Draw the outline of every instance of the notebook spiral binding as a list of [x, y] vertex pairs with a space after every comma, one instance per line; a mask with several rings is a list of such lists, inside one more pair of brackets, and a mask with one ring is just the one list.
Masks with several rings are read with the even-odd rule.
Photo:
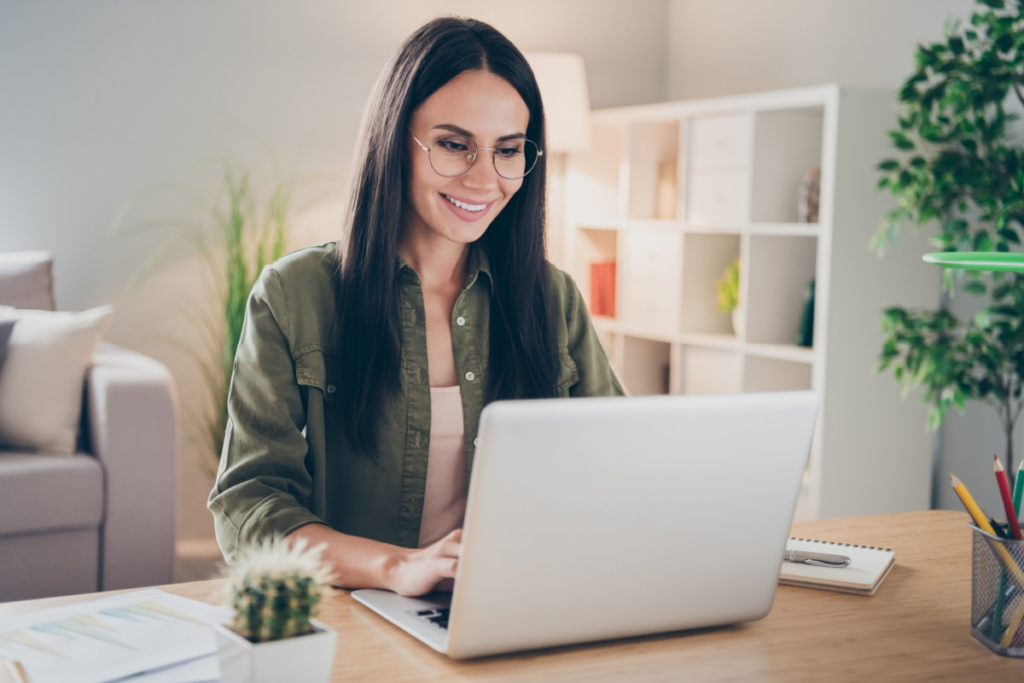
[[854, 544], [842, 543], [805, 538], [790, 537], [790, 540], [796, 541], [807, 542], [837, 547], [866, 549], [869, 550], [875, 550], [883, 552], [893, 552], [890, 548], [886, 548], [871, 546], [862, 546]]

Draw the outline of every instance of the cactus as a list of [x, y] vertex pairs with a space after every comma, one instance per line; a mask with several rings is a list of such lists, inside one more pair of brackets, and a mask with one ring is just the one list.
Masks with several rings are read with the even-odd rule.
[[234, 631], [254, 643], [270, 641], [302, 635], [313, 631], [310, 619], [316, 616], [321, 597], [320, 585], [331, 581], [331, 576], [321, 562], [321, 554], [325, 546], [321, 545], [308, 549], [306, 539], [300, 539], [292, 545], [280, 538], [274, 538], [240, 551], [234, 564], [224, 570], [229, 601], [235, 612], [231, 626]]

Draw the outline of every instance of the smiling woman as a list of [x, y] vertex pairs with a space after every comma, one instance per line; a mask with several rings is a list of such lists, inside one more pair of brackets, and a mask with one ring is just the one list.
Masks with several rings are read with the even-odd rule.
[[219, 543], [229, 562], [240, 548], [276, 535], [326, 544], [325, 556], [339, 584], [349, 588], [378, 587], [413, 596], [450, 588], [458, 567], [462, 526], [480, 411], [494, 400], [622, 394], [573, 280], [546, 262], [544, 245], [545, 183], [543, 107], [535, 78], [522, 54], [494, 28], [472, 19], [444, 18], [432, 21], [411, 35], [384, 69], [367, 109], [356, 163], [345, 240], [289, 254], [265, 270], [250, 296], [228, 399], [229, 420], [218, 478], [210, 497]]

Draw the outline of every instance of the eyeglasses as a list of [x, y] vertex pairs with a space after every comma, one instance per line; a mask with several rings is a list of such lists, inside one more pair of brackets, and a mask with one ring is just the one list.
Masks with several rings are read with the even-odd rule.
[[499, 176], [509, 180], [520, 179], [532, 171], [538, 160], [544, 153], [534, 142], [527, 139], [513, 139], [500, 143], [499, 147], [479, 147], [472, 138], [459, 135], [452, 135], [441, 137], [428, 147], [409, 132], [418, 145], [427, 152], [430, 164], [435, 172], [444, 177], [455, 177], [465, 174], [475, 162], [480, 150], [493, 151], [492, 158], [495, 169]]

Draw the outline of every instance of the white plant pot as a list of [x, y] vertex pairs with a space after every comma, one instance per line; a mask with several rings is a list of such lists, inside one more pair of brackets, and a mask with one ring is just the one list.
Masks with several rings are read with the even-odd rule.
[[255, 644], [231, 630], [227, 625], [214, 624], [222, 683], [329, 683], [332, 669], [337, 638], [337, 631], [322, 623], [311, 619], [315, 630], [312, 634]]
[[733, 330], [736, 337], [740, 339], [744, 337], [745, 312], [741, 306], [736, 306], [731, 312]]

